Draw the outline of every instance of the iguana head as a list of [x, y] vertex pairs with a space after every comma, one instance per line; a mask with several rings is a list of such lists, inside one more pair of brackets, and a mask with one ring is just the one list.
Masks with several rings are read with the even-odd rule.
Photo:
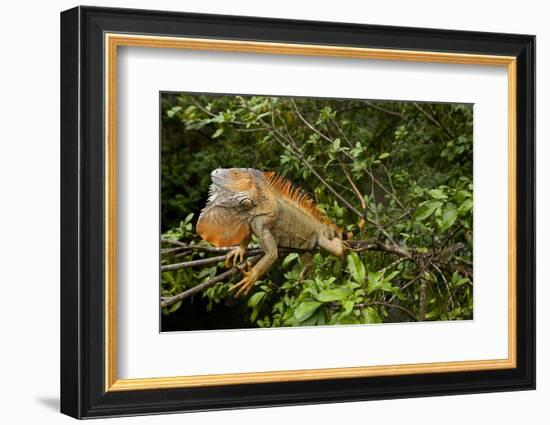
[[262, 212], [268, 202], [266, 184], [261, 171], [249, 168], [237, 168], [223, 169], [215, 169], [211, 174], [212, 183], [210, 187], [208, 203], [201, 213], [197, 223], [197, 233], [205, 240], [216, 246], [230, 246], [238, 244], [251, 233], [250, 222], [254, 217]]

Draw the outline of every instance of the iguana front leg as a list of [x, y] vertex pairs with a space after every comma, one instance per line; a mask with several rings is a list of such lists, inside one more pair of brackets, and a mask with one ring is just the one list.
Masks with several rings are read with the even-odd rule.
[[252, 224], [252, 229], [259, 239], [260, 245], [264, 251], [264, 255], [260, 260], [250, 271], [246, 272], [243, 271], [244, 277], [241, 281], [236, 284], [229, 289], [231, 291], [238, 290], [234, 296], [238, 297], [243, 294], [246, 295], [257, 280], [266, 273], [271, 266], [277, 259], [278, 253], [276, 240], [270, 231], [261, 219], [257, 219]]
[[226, 268], [236, 267], [236, 266], [244, 261], [245, 255], [249, 241], [250, 241], [250, 234], [240, 242], [239, 246], [233, 249], [227, 253], [225, 262]]

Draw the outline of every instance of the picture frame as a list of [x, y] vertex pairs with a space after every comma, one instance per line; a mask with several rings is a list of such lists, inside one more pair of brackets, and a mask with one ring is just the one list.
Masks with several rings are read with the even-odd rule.
[[[76, 418], [82, 418], [320, 403], [535, 389], [535, 36], [320, 22], [123, 9], [77, 7], [61, 13], [61, 395], [61, 412]], [[507, 70], [508, 120], [508, 180], [497, 182], [500, 187], [506, 187], [508, 227], [507, 290], [507, 330], [508, 356], [502, 359], [468, 360], [359, 367], [326, 368], [120, 379], [117, 373], [117, 333], [117, 220], [117, 151], [117, 120], [120, 115], [116, 95], [120, 70], [116, 68], [119, 48], [129, 46], [162, 49], [179, 49], [304, 57], [354, 58], [360, 60], [396, 61], [404, 66], [409, 63], [483, 65], [503, 67]]]

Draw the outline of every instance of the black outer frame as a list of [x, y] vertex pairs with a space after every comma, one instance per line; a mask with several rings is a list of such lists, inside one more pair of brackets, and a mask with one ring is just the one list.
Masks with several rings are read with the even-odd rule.
[[[78, 7], [61, 13], [61, 412], [79, 418], [317, 403], [535, 389], [535, 40], [535, 36], [335, 23], [108, 8]], [[291, 43], [516, 56], [517, 63], [517, 368], [506, 370], [425, 374], [296, 382], [250, 384], [195, 388], [115, 392], [104, 392], [104, 168], [104, 48], [103, 37], [105, 32], [110, 32]]]

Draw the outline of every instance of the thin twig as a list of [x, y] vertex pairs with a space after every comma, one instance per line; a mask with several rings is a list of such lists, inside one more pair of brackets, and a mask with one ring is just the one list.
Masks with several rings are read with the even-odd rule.
[[[349, 183], [354, 193], [358, 199], [361, 205], [363, 212], [364, 216], [366, 215], [366, 210], [367, 206], [364, 197], [359, 190], [353, 181], [347, 169], [340, 160], [339, 161], [341, 168]], [[366, 220], [363, 216], [358, 223], [359, 230], [363, 229]]]
[[402, 113], [389, 110], [374, 104], [371, 102], [367, 101], [363, 102], [369, 107], [378, 111], [383, 112], [387, 114], [401, 118], [404, 118], [404, 115]]
[[409, 216], [411, 213], [411, 209], [410, 209], [406, 211], [401, 215], [383, 224], [383, 225], [381, 226], [385, 228], [399, 221], [407, 216]]
[[[412, 254], [404, 248], [397, 245], [385, 244], [381, 242], [369, 240], [350, 240], [345, 243], [350, 249], [357, 252], [366, 251], [380, 251], [395, 254], [408, 259], [412, 258]], [[224, 261], [226, 258], [226, 254], [222, 255], [183, 262], [170, 264], [161, 266], [161, 272], [168, 271], [172, 271], [185, 268], [190, 268], [212, 264]], [[265, 253], [261, 248], [253, 248], [247, 250], [244, 255], [247, 257]], [[280, 253], [299, 252], [308, 252], [312, 250], [308, 250], [285, 248], [279, 247], [278, 250]], [[227, 248], [218, 248], [220, 252], [228, 253], [235, 248], [229, 247]]]
[[188, 244], [178, 241], [166, 239], [161, 239], [161, 243], [165, 243], [175, 245], [181, 248], [194, 251], [199, 251], [211, 253], [217, 253], [222, 254], [231, 251], [235, 247], [216, 247], [208, 246], [192, 245]]
[[[394, 244], [386, 244], [382, 242], [378, 241], [368, 240], [349, 240], [344, 242], [348, 248], [354, 251], [381, 251], [398, 255], [407, 258], [411, 259], [413, 257], [413, 253], [407, 249], [398, 245]], [[419, 253], [414, 253], [417, 255]]]
[[302, 122], [311, 130], [322, 138], [331, 143], [332, 145], [333, 141], [333, 140], [317, 129], [310, 123], [305, 119], [299, 110], [294, 100], [295, 99], [291, 99], [291, 102], [296, 112], [296, 113]]
[[390, 269], [405, 261], [410, 260], [409, 258], [405, 257], [401, 257], [399, 258], [383, 268], [378, 271], [380, 272], [385, 271]]
[[423, 321], [425, 320], [426, 300], [426, 290], [427, 286], [425, 281], [423, 280], [422, 279], [420, 287], [419, 304], [419, 312], [418, 319], [419, 321]]
[[188, 245], [182, 242], [176, 240], [166, 239], [161, 239], [161, 243], [163, 243], [175, 245], [181, 247], [187, 247]]
[[[184, 262], [171, 264], [161, 266], [161, 272], [179, 270], [177, 269], [189, 268], [206, 265], [213, 264], [224, 261], [228, 255], [222, 255], [220, 256], [212, 257]], [[251, 256], [263, 253], [263, 250], [259, 249], [252, 250], [248, 250], [245, 254], [246, 257]]]
[[[376, 226], [379, 233], [380, 231], [381, 233], [381, 227], [379, 223], [378, 205], [376, 201], [376, 198], [374, 188], [374, 178], [372, 175], [372, 169], [371, 165], [369, 165], [369, 169], [370, 171], [369, 175], [371, 176], [371, 197], [369, 207], [370, 205], [371, 210], [373, 210], [375, 217], [375, 221], [378, 225]], [[389, 240], [393, 243], [395, 243], [395, 242], [390, 236]]]
[[353, 144], [349, 138], [347, 136], [341, 127], [337, 124], [336, 120], [335, 119], [332, 123], [337, 129], [338, 131], [351, 149], [353, 149]]
[[445, 132], [449, 137], [454, 138], [454, 135], [440, 122], [429, 113], [427, 112], [422, 108], [421, 108], [419, 104], [415, 103], [413, 103], [414, 107], [418, 110], [424, 115], [434, 124]]
[[184, 252], [189, 251], [189, 248], [185, 247], [174, 247], [176, 248], [171, 248], [161, 249], [160, 254], [161, 252], [161, 255], [171, 254], [178, 253], [184, 251]]
[[[162, 298], [160, 305], [161, 308], [165, 308], [179, 301], [187, 298], [216, 284], [219, 283], [237, 273], [242, 270], [239, 268], [235, 267], [219, 275], [212, 278], [205, 282], [195, 286], [183, 292], [171, 297]], [[244, 266], [248, 261], [252, 266], [255, 264], [261, 259], [262, 255], [258, 255], [251, 258], [246, 262], [242, 263], [241, 266]]]
[[376, 301], [372, 301], [366, 303], [360, 304], [356, 304], [355, 307], [358, 308], [362, 308], [373, 305], [377, 305], [384, 306], [390, 308], [398, 309], [406, 313], [414, 319], [415, 321], [418, 320], [417, 316], [410, 310], [400, 305], [391, 303], [390, 302]]
[[[410, 280], [400, 287], [400, 291], [402, 291], [409, 287], [410, 286], [422, 277], [426, 269], [425, 268], [426, 266], [423, 267], [415, 277]], [[389, 301], [389, 302], [393, 301], [396, 297], [398, 295], [394, 294], [393, 294]]]
[[389, 171], [386, 166], [382, 163], [380, 163], [380, 165], [384, 170], [386, 173], [391, 190], [394, 195], [395, 195], [396, 192], [392, 181], [391, 175]]
[[384, 191], [389, 197], [395, 201], [397, 205], [404, 210], [407, 210], [404, 206], [395, 195], [388, 190], [375, 176], [373, 172], [371, 167], [369, 167], [369, 170], [365, 170], [374, 183]]
[[451, 303], [452, 308], [454, 308], [454, 298], [451, 290], [447, 280], [444, 274], [438, 266], [431, 261], [430, 260], [430, 265], [437, 270], [444, 282], [446, 288], [449, 294], [449, 299]]

